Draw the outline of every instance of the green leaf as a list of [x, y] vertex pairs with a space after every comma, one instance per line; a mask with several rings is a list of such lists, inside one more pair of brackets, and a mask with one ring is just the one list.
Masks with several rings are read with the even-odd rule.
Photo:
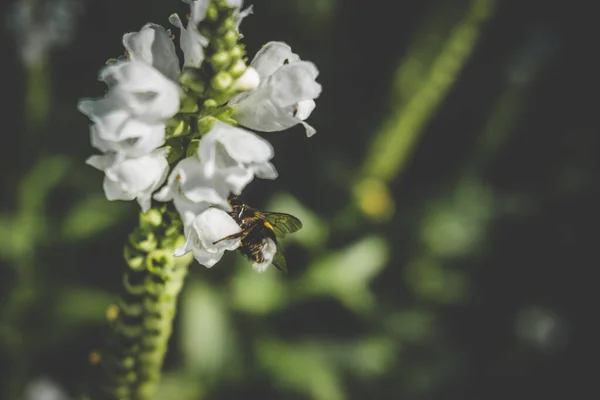
[[119, 223], [127, 214], [130, 209], [127, 204], [115, 202], [110, 202], [102, 195], [97, 194], [86, 198], [77, 204], [68, 214], [64, 220], [61, 229], [62, 236], [67, 240], [73, 240], [89, 238]]

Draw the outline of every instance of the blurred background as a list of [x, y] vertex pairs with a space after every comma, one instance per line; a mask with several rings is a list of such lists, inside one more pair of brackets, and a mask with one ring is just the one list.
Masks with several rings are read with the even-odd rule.
[[[591, 3], [475, 0], [406, 0], [397, 2], [346, 0], [254, 0], [254, 13], [241, 26], [250, 59], [267, 40], [284, 40], [304, 59], [316, 62], [324, 90], [309, 121], [318, 133], [308, 140], [301, 127], [264, 136], [275, 146], [279, 180], [251, 183], [244, 197], [255, 208], [296, 214], [304, 223], [303, 230], [285, 240], [289, 276], [272, 269], [257, 275], [244, 257], [231, 252], [212, 270], [193, 264], [184, 288], [157, 399], [236, 399], [243, 398], [333, 400], [353, 399], [562, 398], [575, 396], [593, 381], [594, 352], [587, 324], [594, 319], [595, 287], [587, 272], [597, 268], [599, 185], [597, 95], [597, 33]], [[108, 332], [105, 314], [121, 285], [123, 244], [137, 223], [139, 206], [134, 203], [106, 201], [102, 189], [102, 174], [83, 163], [95, 151], [89, 144], [88, 119], [75, 109], [78, 98], [101, 96], [105, 89], [96, 74], [106, 60], [123, 54], [122, 34], [138, 30], [149, 20], [167, 26], [170, 13], [186, 14], [187, 6], [176, 0], [12, 0], [2, 2], [2, 118], [5, 141], [0, 148], [0, 399], [61, 400], [81, 395], [89, 365], [88, 354], [101, 345]]]

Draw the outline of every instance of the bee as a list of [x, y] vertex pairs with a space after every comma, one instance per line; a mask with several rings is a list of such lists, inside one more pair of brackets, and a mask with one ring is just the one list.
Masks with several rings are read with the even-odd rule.
[[217, 240], [213, 244], [226, 240], [241, 239], [241, 243], [237, 250], [254, 262], [253, 267], [259, 271], [264, 271], [269, 264], [273, 264], [279, 271], [288, 272], [284, 255], [279, 251], [277, 237], [282, 238], [286, 234], [296, 232], [302, 228], [302, 222], [297, 218], [289, 214], [273, 212], [264, 212], [254, 209], [243, 202], [239, 197], [233, 195], [227, 200], [233, 209], [228, 214], [240, 225], [241, 231]]

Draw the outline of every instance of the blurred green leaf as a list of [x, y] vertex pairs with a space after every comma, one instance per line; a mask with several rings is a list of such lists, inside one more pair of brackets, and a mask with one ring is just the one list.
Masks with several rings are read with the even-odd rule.
[[320, 294], [329, 294], [338, 298], [346, 307], [360, 313], [370, 311], [375, 305], [375, 299], [368, 287], [370, 282], [383, 268], [387, 262], [389, 257], [388, 245], [383, 237], [371, 236], [357, 242], [344, 249], [320, 259], [310, 266], [309, 271], [302, 278], [298, 284], [298, 288], [301, 294], [309, 295]]
[[130, 208], [127, 203], [119, 202], [109, 202], [104, 195], [97, 194], [87, 197], [75, 205], [66, 216], [62, 224], [61, 231], [62, 236], [67, 240], [85, 239], [93, 236], [117, 224], [127, 215]]
[[279, 385], [309, 396], [316, 400], [341, 400], [346, 398], [337, 372], [332, 363], [319, 348], [311, 345], [295, 344], [288, 344], [272, 340], [264, 339], [257, 344], [257, 349], [260, 362], [270, 373]]
[[185, 365], [190, 372], [197, 373], [206, 378], [215, 378], [217, 374], [232, 370], [231, 366], [235, 364], [232, 360], [236, 353], [236, 345], [233, 329], [222, 296], [208, 285], [190, 279], [187, 283], [181, 299], [181, 325], [180, 329], [181, 341], [181, 354]]
[[247, 266], [248, 261], [244, 259], [239, 264], [246, 264], [238, 266], [239, 273], [234, 276], [231, 282], [231, 301], [235, 308], [239, 309], [251, 314], [261, 315], [265, 315], [282, 308], [286, 305], [289, 297], [281, 277], [281, 273], [273, 268], [269, 268], [265, 273], [257, 273]]
[[433, 301], [441, 303], [455, 303], [463, 300], [468, 296], [469, 284], [468, 278], [464, 272], [443, 267], [441, 263], [431, 258], [425, 257], [410, 261], [407, 265], [405, 274], [407, 282], [411, 287], [419, 298]]
[[0, 253], [3, 257], [11, 259], [22, 259], [30, 256], [41, 240], [46, 237], [46, 216], [45, 203], [50, 192], [64, 177], [68, 171], [72, 161], [65, 156], [47, 156], [40, 159], [20, 183], [17, 196], [17, 209], [14, 216], [0, 215]]
[[57, 297], [54, 304], [54, 315], [66, 324], [74, 324], [78, 325], [83, 324], [100, 323], [105, 320], [107, 307], [115, 300], [115, 296], [111, 293], [91, 288], [77, 287], [68, 286], [57, 290]]
[[484, 239], [484, 233], [493, 211], [492, 206], [492, 194], [490, 190], [476, 181], [466, 180], [459, 183], [449, 198], [437, 199], [429, 207], [422, 226], [422, 240], [435, 255], [442, 257], [456, 257], [472, 251], [479, 246]]
[[155, 398], [158, 399], [166, 399], [199, 400], [205, 398], [205, 393], [201, 384], [197, 379], [192, 379], [185, 371], [177, 370], [178, 371], [163, 373], [160, 381]]

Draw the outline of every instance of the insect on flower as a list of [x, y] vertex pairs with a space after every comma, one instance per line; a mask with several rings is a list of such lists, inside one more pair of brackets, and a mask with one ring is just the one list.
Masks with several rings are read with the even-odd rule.
[[264, 212], [254, 209], [243, 202], [239, 197], [232, 195], [227, 199], [233, 210], [228, 214], [239, 224], [242, 231], [217, 240], [214, 244], [226, 240], [241, 238], [241, 243], [237, 250], [254, 262], [253, 267], [260, 272], [264, 271], [272, 263], [276, 268], [283, 272], [287, 272], [286, 260], [278, 247], [277, 237], [282, 238], [286, 234], [296, 232], [302, 228], [302, 224], [299, 219], [289, 214], [273, 212]]

